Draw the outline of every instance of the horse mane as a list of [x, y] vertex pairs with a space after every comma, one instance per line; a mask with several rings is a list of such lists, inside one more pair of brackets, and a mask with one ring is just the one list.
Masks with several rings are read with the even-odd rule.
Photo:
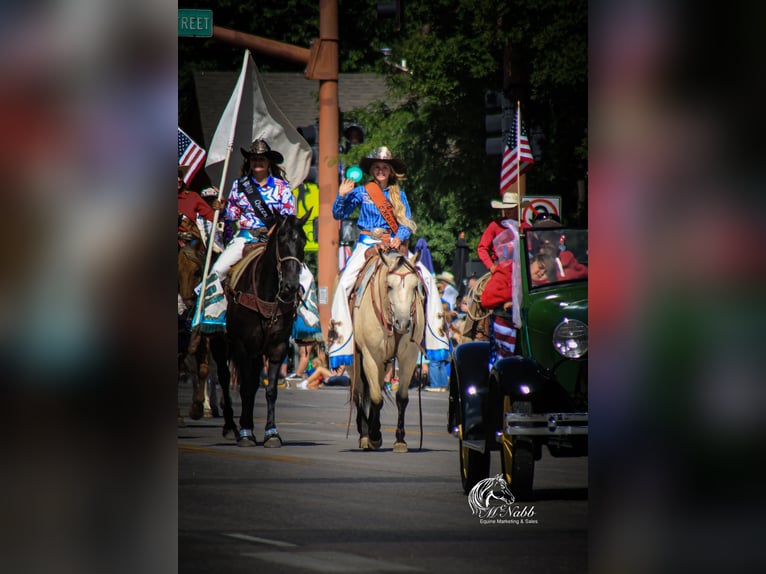
[[[281, 229], [285, 226], [291, 226], [301, 233], [301, 238], [305, 241], [306, 237], [302, 227], [304, 221], [292, 215], [278, 217], [277, 222], [268, 230], [268, 239], [264, 246], [256, 248], [253, 253], [249, 253], [241, 260], [236, 269], [236, 276], [232, 272], [232, 289], [231, 296], [233, 301], [259, 313], [263, 316], [273, 319], [279, 315], [295, 313], [298, 305], [298, 298], [294, 301], [284, 301], [279, 298], [279, 290], [281, 280], [279, 246], [279, 236]], [[278, 276], [273, 301], [270, 295], [259, 294], [259, 280], [271, 280]], [[269, 268], [273, 258], [275, 270]], [[282, 257], [282, 259], [289, 259], [292, 257]]]

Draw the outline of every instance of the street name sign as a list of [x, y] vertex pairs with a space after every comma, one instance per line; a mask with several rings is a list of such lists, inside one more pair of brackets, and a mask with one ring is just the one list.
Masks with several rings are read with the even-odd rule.
[[212, 10], [196, 9], [178, 9], [178, 37], [212, 37], [213, 33], [213, 17]]

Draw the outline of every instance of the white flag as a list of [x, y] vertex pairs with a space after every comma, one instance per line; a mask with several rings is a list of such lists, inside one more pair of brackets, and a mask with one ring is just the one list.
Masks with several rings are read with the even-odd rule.
[[284, 159], [283, 166], [290, 187], [295, 188], [301, 184], [308, 175], [312, 156], [311, 148], [275, 103], [262, 82], [250, 52], [246, 50], [242, 71], [213, 136], [208, 152], [206, 170], [212, 181], [220, 181], [229, 147], [232, 155], [228, 163], [226, 176], [223, 185], [222, 191], [226, 196], [235, 179], [239, 177], [244, 159], [239, 148], [249, 149], [252, 142], [257, 139], [265, 139], [271, 149], [283, 154]]

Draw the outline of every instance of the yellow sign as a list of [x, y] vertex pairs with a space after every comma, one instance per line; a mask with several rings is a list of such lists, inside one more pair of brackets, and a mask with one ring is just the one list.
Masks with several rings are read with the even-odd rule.
[[319, 187], [314, 183], [308, 182], [302, 184], [293, 190], [296, 202], [296, 216], [301, 217], [311, 209], [311, 214], [304, 227], [308, 240], [305, 247], [306, 252], [318, 252], [318, 244], [314, 235], [315, 228], [314, 221], [319, 216]]

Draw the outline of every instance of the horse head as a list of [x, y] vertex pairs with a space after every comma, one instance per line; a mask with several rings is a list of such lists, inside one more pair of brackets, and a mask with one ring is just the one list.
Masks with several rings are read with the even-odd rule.
[[277, 299], [286, 302], [295, 300], [300, 288], [300, 277], [303, 265], [305, 245], [307, 237], [303, 228], [311, 213], [311, 208], [301, 219], [293, 215], [277, 215], [277, 221], [273, 230], [276, 249], [275, 253], [278, 283]]
[[399, 334], [408, 333], [412, 327], [417, 295], [421, 288], [421, 281], [416, 266], [420, 255], [420, 251], [409, 259], [397, 252], [381, 254], [389, 271], [386, 280], [387, 295], [391, 317], [390, 321], [394, 331]]

